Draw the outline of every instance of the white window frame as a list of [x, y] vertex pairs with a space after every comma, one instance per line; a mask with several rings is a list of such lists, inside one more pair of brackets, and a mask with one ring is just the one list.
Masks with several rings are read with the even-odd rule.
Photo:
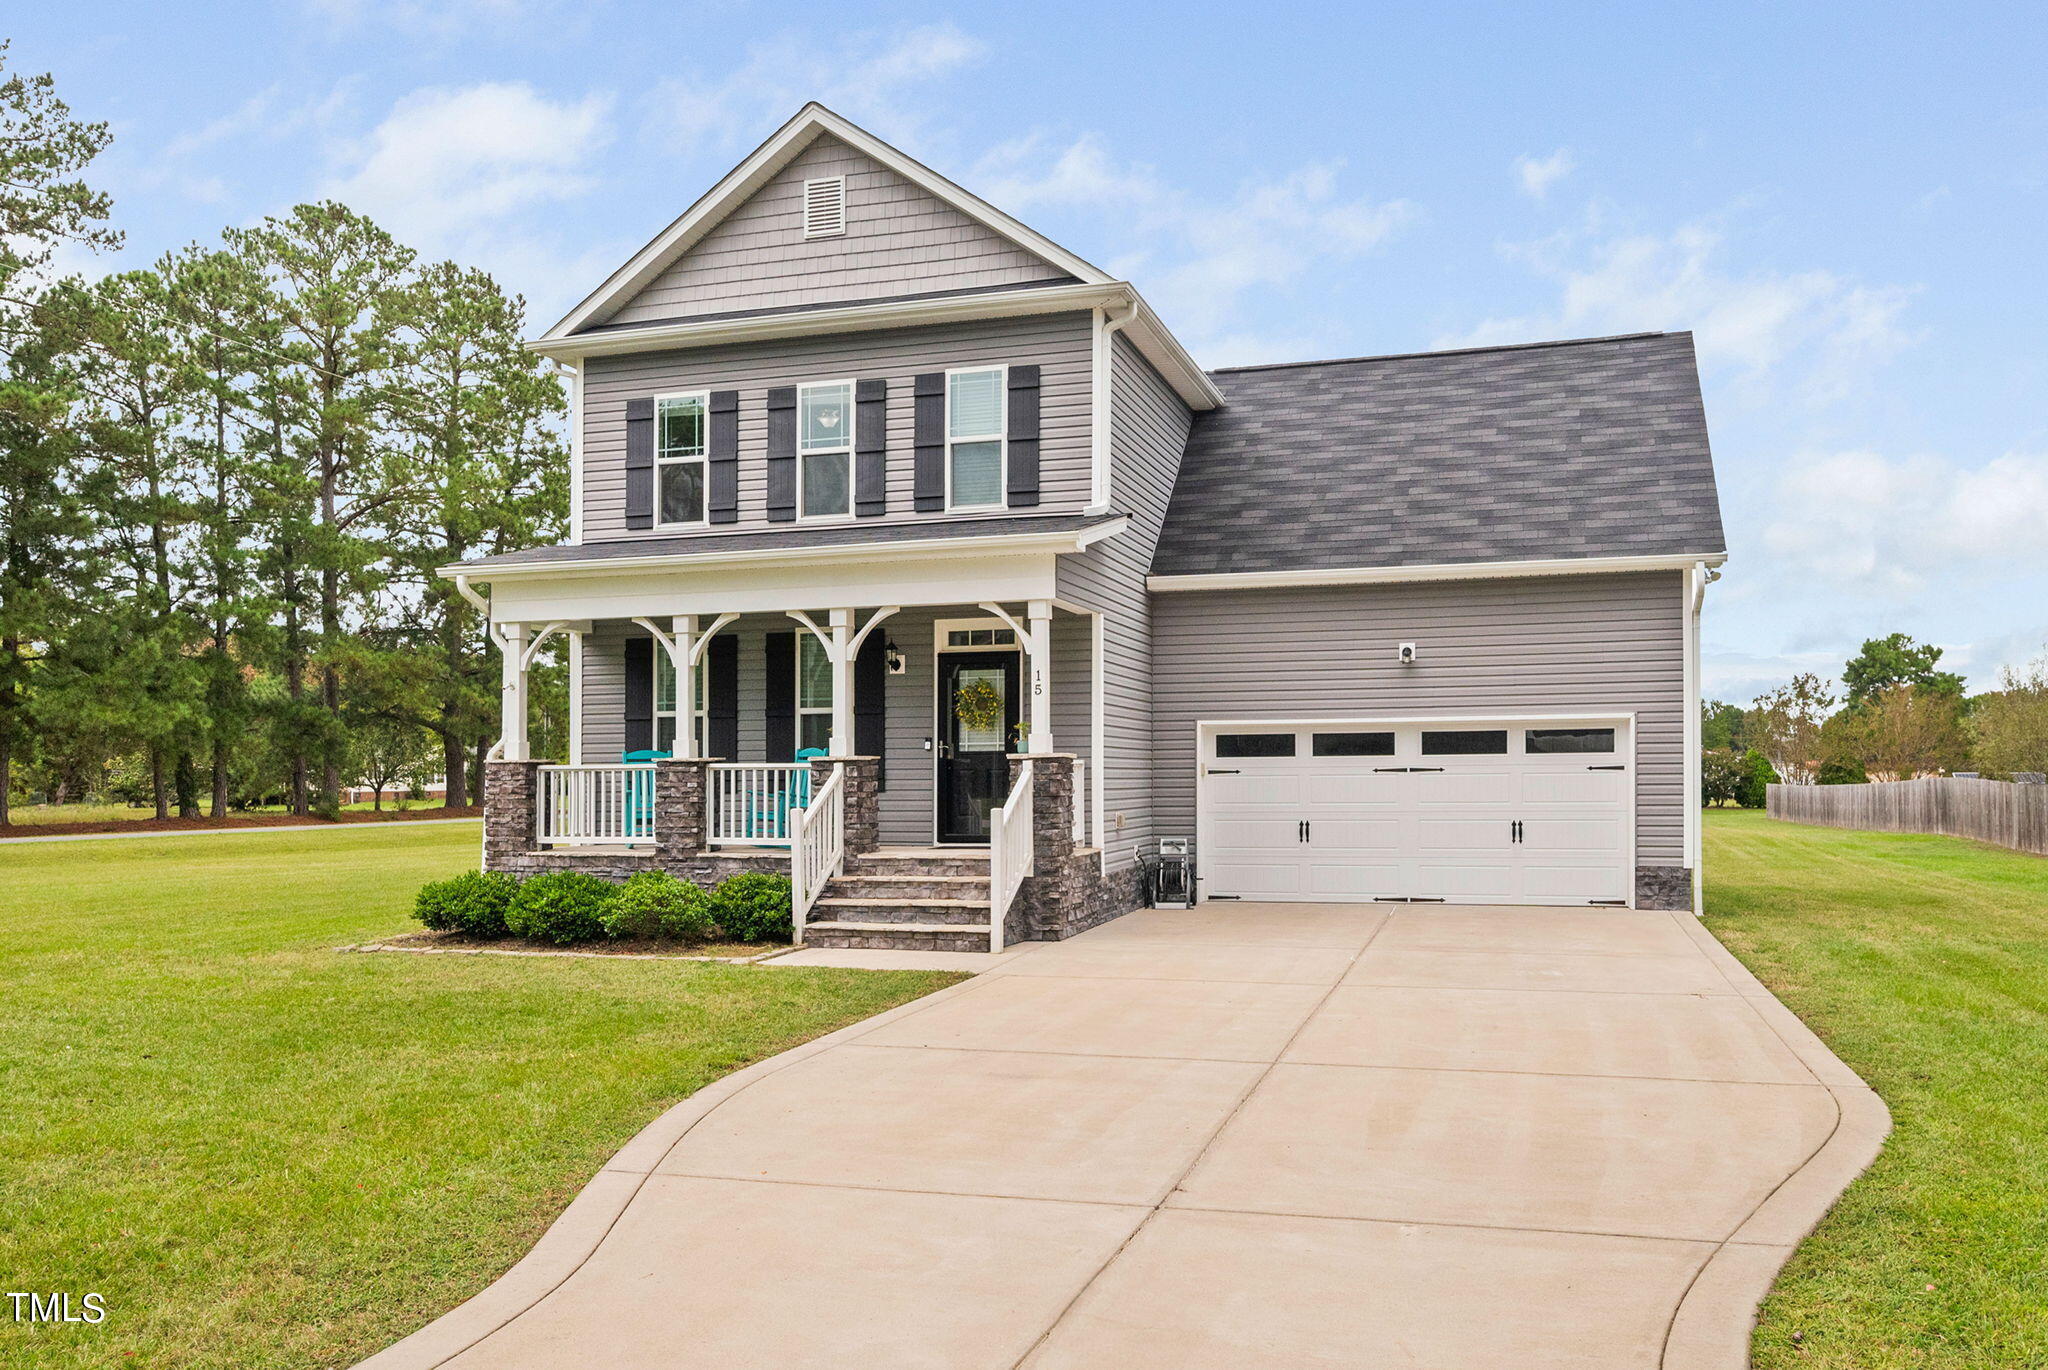
[[[709, 483], [708, 478], [709, 420], [709, 392], [700, 390], [657, 395], [654, 400], [655, 408], [654, 500], [657, 528], [694, 528], [708, 526]], [[661, 444], [662, 434], [662, 406], [668, 402], [693, 399], [701, 403], [703, 416], [702, 435], [702, 450], [695, 456], [664, 457]], [[697, 463], [702, 472], [700, 488], [702, 492], [699, 518], [691, 521], [667, 522], [661, 519], [662, 508], [663, 470], [665, 466], [690, 464]]]
[[[944, 449], [946, 506], [948, 511], [981, 511], [1007, 508], [1008, 458], [1007, 428], [1008, 418], [1008, 363], [952, 368], [945, 372]], [[952, 431], [953, 377], [983, 373], [994, 372], [999, 376], [998, 394], [997, 432], [993, 434], [955, 438]], [[988, 504], [957, 505], [953, 496], [953, 450], [956, 443], [978, 443], [996, 441], [999, 454], [999, 474], [996, 500]]]
[[804, 654], [806, 650], [816, 651], [830, 665], [825, 646], [815, 634], [801, 628], [797, 635], [797, 650], [795, 654], [793, 699], [795, 720], [794, 735], [797, 751], [803, 751], [803, 719], [808, 715], [821, 715], [826, 718], [828, 727], [827, 743], [821, 750], [831, 752], [829, 726], [834, 713], [836, 680], [831, 673], [827, 673], [828, 697], [824, 704], [807, 706], [804, 702]]
[[[856, 384], [851, 378], [803, 383], [797, 386], [796, 425], [796, 476], [798, 520], [825, 523], [850, 520], [854, 515], [854, 429], [857, 425]], [[844, 386], [847, 396], [847, 421], [843, 447], [806, 450], [804, 446], [804, 397], [807, 391]], [[805, 460], [807, 456], [840, 454], [845, 454], [847, 469], [847, 507], [843, 512], [812, 514], [805, 507]]]
[[[708, 739], [708, 652], [697, 663], [693, 672], [693, 687], [690, 713], [696, 756], [707, 755]], [[657, 642], [653, 653], [651, 691], [653, 706], [653, 741], [655, 750], [660, 750], [660, 726], [663, 719], [676, 720], [678, 733], [682, 710], [678, 708], [662, 709], [659, 680], [663, 665], [668, 660], [666, 651]], [[678, 704], [681, 698], [681, 683], [679, 679], [677, 694]], [[674, 745], [672, 740], [669, 750], [673, 753]]]

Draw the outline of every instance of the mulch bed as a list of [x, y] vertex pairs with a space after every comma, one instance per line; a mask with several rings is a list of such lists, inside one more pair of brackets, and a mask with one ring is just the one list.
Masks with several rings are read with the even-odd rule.
[[404, 933], [340, 950], [362, 952], [389, 951], [589, 957], [593, 956], [745, 963], [766, 959], [794, 950], [791, 944], [708, 943], [695, 945], [651, 939], [607, 941], [558, 946], [519, 938], [483, 939], [456, 932], [425, 930]]
[[345, 812], [335, 819], [287, 814], [251, 814], [212, 818], [125, 819], [93, 822], [8, 824], [0, 826], [0, 837], [23, 837], [136, 832], [164, 832], [376, 823], [483, 817], [481, 806], [463, 807], [424, 807], [404, 811], [364, 812]]

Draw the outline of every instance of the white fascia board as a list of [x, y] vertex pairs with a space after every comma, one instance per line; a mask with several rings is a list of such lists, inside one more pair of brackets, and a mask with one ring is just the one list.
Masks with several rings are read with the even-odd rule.
[[1150, 310], [1130, 283], [1112, 281], [1027, 288], [917, 300], [880, 302], [734, 318], [687, 321], [535, 339], [525, 344], [529, 350], [559, 361], [768, 339], [917, 326], [965, 320], [1004, 318], [1137, 305], [1140, 317], [1126, 330], [1140, 350], [1191, 408], [1202, 411], [1221, 407], [1224, 399], [1213, 382]]
[[1725, 551], [1701, 554], [1572, 558], [1384, 567], [1330, 568], [1278, 571], [1154, 575], [1147, 578], [1147, 588], [1154, 592], [1172, 592], [1400, 583], [1448, 580], [1468, 580], [1651, 571], [1688, 571], [1699, 565], [1718, 566], [1727, 560]]
[[781, 549], [750, 549], [619, 556], [572, 561], [542, 561], [487, 568], [462, 562], [438, 568], [437, 575], [500, 586], [511, 582], [609, 575], [627, 571], [763, 570], [787, 565], [838, 566], [1019, 555], [1078, 553], [1101, 539], [1125, 532], [1129, 520], [1120, 518], [1078, 530], [1052, 532], [853, 543]]
[[1085, 283], [1108, 283], [1108, 274], [817, 103], [807, 105], [546, 333], [546, 340], [561, 338], [602, 318], [663, 271], [785, 166], [818, 136], [829, 133], [968, 216]]

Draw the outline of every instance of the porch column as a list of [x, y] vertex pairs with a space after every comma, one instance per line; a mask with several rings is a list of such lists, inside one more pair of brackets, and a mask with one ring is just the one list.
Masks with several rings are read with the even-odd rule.
[[668, 654], [676, 682], [676, 734], [671, 750], [675, 759], [689, 759], [698, 757], [695, 724], [695, 651], [697, 635], [697, 618], [693, 615], [677, 615], [671, 619], [671, 634], [661, 641], [661, 646]]
[[1028, 753], [1048, 754], [1054, 751], [1051, 721], [1052, 690], [1051, 669], [1051, 604], [1045, 600], [1033, 600], [1028, 603], [1029, 723]]
[[829, 613], [830, 640], [828, 649], [833, 675], [833, 706], [831, 734], [827, 748], [832, 757], [850, 757], [854, 751], [852, 716], [853, 662], [851, 649], [852, 609], [831, 609]]
[[507, 761], [529, 760], [526, 657], [529, 634], [528, 624], [521, 622], [499, 625], [498, 635], [501, 651], [501, 736], [500, 759]]

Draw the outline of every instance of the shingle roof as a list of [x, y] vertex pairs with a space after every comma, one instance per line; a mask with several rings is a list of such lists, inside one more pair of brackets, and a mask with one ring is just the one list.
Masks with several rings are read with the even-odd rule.
[[466, 574], [497, 568], [541, 564], [572, 564], [621, 558], [688, 556], [699, 554], [769, 551], [1028, 534], [1079, 532], [1124, 516], [1107, 512], [1100, 514], [1055, 514], [940, 518], [914, 523], [836, 523], [803, 527], [784, 525], [748, 532], [712, 531], [663, 537], [606, 540], [532, 548], [473, 560], [460, 564]]
[[1241, 572], [1717, 552], [1725, 549], [1691, 335], [1683, 332], [1215, 371], [1227, 407], [1197, 416], [1152, 569], [1154, 575]]

